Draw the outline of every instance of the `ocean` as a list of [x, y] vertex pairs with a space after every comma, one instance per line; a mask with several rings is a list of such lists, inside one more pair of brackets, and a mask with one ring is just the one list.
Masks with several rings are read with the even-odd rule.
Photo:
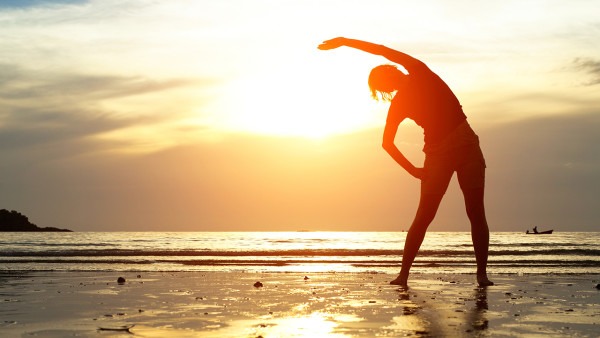
[[[12, 233], [0, 233], [0, 271], [237, 271], [260, 272], [343, 272], [398, 273], [406, 232], [89, 232], [55, 233], [34, 232]], [[529, 235], [513, 232], [493, 232], [490, 238], [489, 272], [507, 274], [600, 274], [600, 232], [559, 232], [548, 235]], [[465, 274], [476, 272], [470, 232], [428, 232], [411, 272], [416, 273], [444, 273]]]

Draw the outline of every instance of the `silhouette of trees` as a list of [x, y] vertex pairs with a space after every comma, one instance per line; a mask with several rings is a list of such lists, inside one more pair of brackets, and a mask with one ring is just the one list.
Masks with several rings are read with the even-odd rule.
[[6, 209], [0, 209], [0, 231], [5, 232], [31, 232], [35, 231], [48, 232], [70, 232], [71, 230], [66, 229], [62, 229], [51, 227], [39, 227], [29, 221], [28, 217], [14, 210], [10, 211]]

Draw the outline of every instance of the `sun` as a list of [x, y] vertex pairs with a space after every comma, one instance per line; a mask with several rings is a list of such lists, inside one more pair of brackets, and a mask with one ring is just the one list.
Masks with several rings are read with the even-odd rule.
[[282, 65], [246, 74], [231, 81], [225, 90], [228, 99], [220, 104], [228, 128], [241, 131], [267, 135], [286, 136], [296, 136], [310, 138], [322, 138], [337, 134], [346, 133], [370, 127], [380, 122], [381, 116], [378, 112], [378, 105], [370, 98], [365, 76], [356, 76], [355, 72], [349, 72], [341, 66], [327, 67], [315, 63], [301, 66]]

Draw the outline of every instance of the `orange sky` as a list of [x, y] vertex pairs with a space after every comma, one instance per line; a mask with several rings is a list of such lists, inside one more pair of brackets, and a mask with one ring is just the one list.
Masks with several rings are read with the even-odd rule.
[[[370, 100], [366, 80], [370, 68], [387, 61], [348, 49], [323, 52], [315, 48], [322, 40], [341, 35], [381, 43], [419, 57], [448, 82], [456, 93], [480, 138], [488, 164], [487, 205], [492, 230], [520, 230], [534, 225], [577, 230], [595, 230], [600, 217], [594, 202], [599, 193], [598, 135], [600, 98], [600, 78], [598, 1], [577, 1], [568, 6], [560, 1], [447, 2], [433, 1], [401, 5], [395, 1], [360, 2], [334, 1], [39, 1], [4, 2], [0, 7], [0, 101], [0, 208], [19, 210], [41, 226], [64, 226], [77, 230], [400, 230], [408, 228], [418, 200], [418, 184], [389, 158], [380, 146], [387, 105]], [[460, 195], [454, 182], [431, 229], [438, 230], [469, 230]], [[397, 145], [416, 163], [422, 160], [422, 132], [415, 124], [402, 125]]]

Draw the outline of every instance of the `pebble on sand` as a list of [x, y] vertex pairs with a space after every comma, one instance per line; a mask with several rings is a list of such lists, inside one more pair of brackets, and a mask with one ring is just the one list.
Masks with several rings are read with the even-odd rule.
[[131, 334], [132, 332], [129, 330], [135, 326], [135, 324], [131, 325], [126, 325], [115, 327], [99, 327], [98, 329], [101, 331], [119, 331], [126, 332]]
[[262, 283], [259, 281], [258, 281], [252, 285], [257, 288], [262, 287], [263, 287], [263, 283]]
[[124, 284], [126, 281], [126, 279], [122, 277], [118, 277], [117, 282], [119, 284]]
[[597, 287], [595, 288], [600, 290], [600, 284], [597, 284], [596, 286]]

